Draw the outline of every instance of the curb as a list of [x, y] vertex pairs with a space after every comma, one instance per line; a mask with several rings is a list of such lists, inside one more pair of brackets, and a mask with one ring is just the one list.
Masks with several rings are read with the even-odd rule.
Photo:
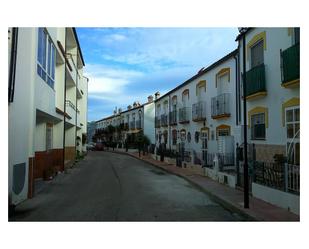
[[126, 152], [116, 151], [108, 151], [110, 152], [118, 154], [127, 155], [139, 160], [150, 164], [155, 167], [160, 169], [168, 173], [176, 175], [186, 180], [207, 194], [214, 200], [225, 208], [232, 212], [234, 212], [240, 214], [250, 221], [263, 221], [247, 213], [238, 207], [212, 193], [185, 175], [183, 175], [179, 173], [171, 171], [165, 168], [159, 166], [153, 163]]

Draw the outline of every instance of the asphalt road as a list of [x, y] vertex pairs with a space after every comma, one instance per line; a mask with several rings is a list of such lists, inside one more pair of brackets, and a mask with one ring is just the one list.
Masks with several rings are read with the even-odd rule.
[[32, 199], [25, 201], [16, 207], [16, 211], [12, 221], [238, 221], [245, 220], [245, 218], [224, 208], [213, 200], [206, 194], [182, 178], [168, 173], [149, 164], [129, 156], [107, 152], [89, 152], [87, 157], [66, 173], [60, 174], [53, 180], [45, 184], [41, 191]]

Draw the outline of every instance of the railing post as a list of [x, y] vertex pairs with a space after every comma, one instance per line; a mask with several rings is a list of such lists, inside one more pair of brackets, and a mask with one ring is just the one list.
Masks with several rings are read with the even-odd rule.
[[284, 191], [287, 192], [288, 192], [288, 173], [289, 175], [288, 167], [288, 163], [286, 163], [288, 162], [284, 163]]

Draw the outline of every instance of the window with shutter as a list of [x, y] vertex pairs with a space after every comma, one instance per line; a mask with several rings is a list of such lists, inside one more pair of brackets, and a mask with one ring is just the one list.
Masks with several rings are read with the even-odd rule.
[[263, 40], [258, 41], [255, 45], [251, 47], [251, 68], [253, 68], [264, 63], [264, 55]]
[[265, 121], [265, 114], [263, 113], [258, 113], [260, 114], [255, 114], [251, 116], [251, 139], [254, 140], [265, 139], [265, 128], [266, 130]]

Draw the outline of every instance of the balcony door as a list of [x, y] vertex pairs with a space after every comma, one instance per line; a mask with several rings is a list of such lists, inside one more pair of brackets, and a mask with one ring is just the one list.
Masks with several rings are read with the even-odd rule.
[[295, 107], [295, 106], [290, 108], [286, 108], [285, 113], [286, 111], [285, 115], [286, 121], [285, 119], [286, 133], [287, 140], [286, 147], [286, 151], [288, 163], [296, 165], [300, 165], [300, 110], [299, 106]]

